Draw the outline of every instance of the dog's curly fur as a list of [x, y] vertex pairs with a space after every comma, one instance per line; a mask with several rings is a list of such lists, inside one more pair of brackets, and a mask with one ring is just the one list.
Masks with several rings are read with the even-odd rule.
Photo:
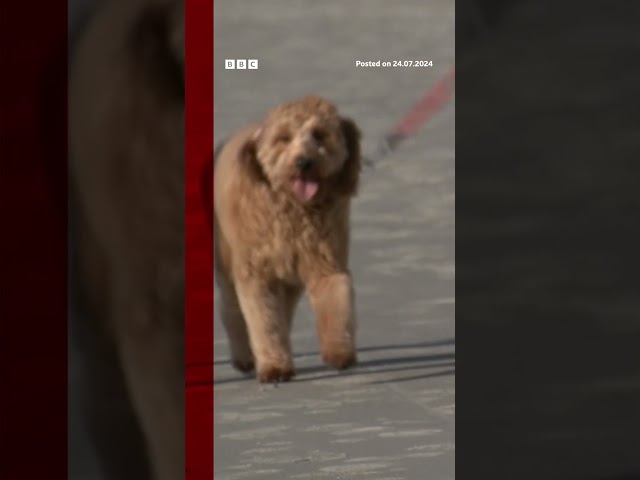
[[303, 290], [307, 290], [316, 318], [321, 354], [324, 361], [337, 369], [348, 368], [356, 363], [354, 290], [348, 266], [350, 202], [357, 191], [361, 167], [359, 130], [353, 121], [340, 116], [335, 106], [319, 96], [310, 96], [277, 106], [261, 124], [250, 126], [231, 137], [219, 153], [214, 175], [215, 243], [216, 279], [222, 294], [222, 317], [229, 339], [234, 367], [247, 373], [255, 368], [260, 382], [288, 381], [294, 374], [290, 343], [290, 331], [294, 310]]

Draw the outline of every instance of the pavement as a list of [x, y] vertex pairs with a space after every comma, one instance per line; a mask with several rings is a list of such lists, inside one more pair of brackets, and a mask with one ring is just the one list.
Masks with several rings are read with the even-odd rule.
[[[219, 320], [215, 325], [215, 444], [215, 480], [258, 479], [308, 479], [441, 480], [454, 478], [455, 408], [454, 245], [454, 106], [452, 101], [392, 155], [364, 173], [362, 189], [353, 206], [352, 268], [357, 292], [359, 367], [342, 374], [323, 367], [318, 353], [313, 317], [305, 300], [299, 308], [294, 323], [293, 344], [298, 375], [293, 382], [277, 386], [260, 386], [254, 378], [245, 378], [230, 367], [226, 336]], [[302, 2], [255, 1], [215, 3], [215, 143], [246, 123], [258, 119], [277, 103], [313, 92], [327, 97], [362, 127], [364, 153], [375, 151], [377, 143], [454, 64], [454, 3], [445, 0], [392, 2], [377, 0]], [[429, 68], [355, 67], [356, 61], [432, 60]], [[258, 59], [258, 70], [225, 70], [224, 59]]]

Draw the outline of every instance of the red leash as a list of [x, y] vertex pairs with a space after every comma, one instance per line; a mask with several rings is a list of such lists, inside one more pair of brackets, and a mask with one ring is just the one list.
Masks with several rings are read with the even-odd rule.
[[364, 159], [365, 165], [372, 167], [381, 159], [394, 151], [403, 140], [417, 132], [420, 126], [424, 124], [447, 103], [454, 93], [455, 85], [455, 67], [452, 67], [446, 75], [424, 94], [422, 98], [417, 102], [409, 113], [383, 138], [374, 154]]

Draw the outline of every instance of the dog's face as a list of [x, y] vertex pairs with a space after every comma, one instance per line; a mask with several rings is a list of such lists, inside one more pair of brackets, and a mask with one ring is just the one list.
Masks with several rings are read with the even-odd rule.
[[264, 180], [268, 181], [272, 189], [286, 192], [298, 201], [307, 204], [331, 194], [352, 195], [356, 192], [360, 169], [360, 132], [352, 121], [341, 117], [333, 105], [321, 98], [312, 96], [281, 105], [271, 112], [255, 133], [246, 151], [251, 157], [251, 161], [256, 162]]

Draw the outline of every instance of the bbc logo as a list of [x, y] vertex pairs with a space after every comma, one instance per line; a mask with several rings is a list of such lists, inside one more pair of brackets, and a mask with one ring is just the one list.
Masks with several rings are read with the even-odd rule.
[[225, 59], [225, 69], [258, 69], [258, 59]]

